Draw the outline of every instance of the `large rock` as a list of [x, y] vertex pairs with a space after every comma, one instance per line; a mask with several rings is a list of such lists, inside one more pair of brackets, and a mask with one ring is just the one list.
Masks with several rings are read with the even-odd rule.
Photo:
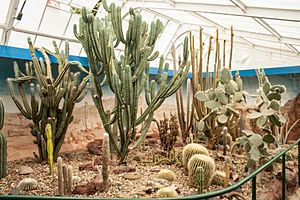
[[93, 171], [97, 172], [98, 170], [98, 168], [92, 163], [82, 163], [84, 164], [80, 164], [79, 167], [79, 171], [83, 171], [84, 170], [89, 171]]
[[87, 148], [88, 152], [90, 152], [92, 154], [97, 155], [101, 155], [102, 153], [102, 144], [103, 140], [101, 139], [97, 139], [87, 144]]
[[136, 168], [134, 167], [122, 165], [120, 166], [118, 166], [112, 169], [112, 172], [115, 174], [121, 174], [131, 172], [135, 172], [136, 170]]
[[[102, 175], [98, 174], [94, 177], [94, 180], [89, 182], [86, 184], [79, 185], [75, 186], [75, 187], [72, 193], [74, 194], [85, 195], [92, 195], [96, 193], [97, 192], [104, 192], [106, 188], [104, 186], [103, 182]], [[106, 186], [109, 187], [110, 185]]]
[[[291, 127], [299, 118], [300, 120], [300, 92], [297, 97], [288, 101], [284, 106], [282, 110], [282, 112], [287, 113], [289, 118], [289, 127]], [[299, 121], [291, 131], [288, 137], [288, 142], [291, 143], [295, 141], [300, 138], [300, 123]]]
[[21, 175], [25, 175], [32, 174], [33, 173], [33, 169], [31, 167], [27, 166], [21, 166], [19, 170], [19, 174]]

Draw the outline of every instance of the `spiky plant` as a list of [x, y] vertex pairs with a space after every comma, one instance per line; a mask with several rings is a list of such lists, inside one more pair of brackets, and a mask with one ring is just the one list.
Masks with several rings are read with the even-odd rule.
[[209, 153], [207, 149], [203, 145], [196, 143], [191, 143], [184, 146], [182, 153], [182, 158], [183, 166], [187, 172], [188, 167], [187, 166], [190, 159], [193, 155], [198, 154], [203, 154], [209, 156]]
[[[31, 128], [31, 132], [35, 139], [34, 143], [38, 146], [40, 160], [47, 160], [47, 148], [46, 125], [49, 123], [52, 129], [53, 145], [53, 159], [56, 160], [62, 144], [64, 140], [67, 129], [73, 118], [73, 109], [76, 103], [80, 102], [84, 98], [86, 93], [85, 88], [89, 78], [88, 74], [80, 82], [81, 71], [85, 74], [89, 73], [78, 61], [69, 61], [69, 46], [67, 41], [65, 44], [65, 50], [60, 52], [55, 42], [53, 42], [55, 49], [55, 54], [44, 48], [38, 48], [34, 47], [30, 38], [28, 40], [29, 48], [33, 62], [33, 66], [26, 63], [26, 69], [25, 73], [21, 72], [16, 62], [14, 64], [15, 78], [8, 78], [7, 80], [11, 97], [23, 116], [32, 121]], [[52, 66], [50, 60], [50, 55], [54, 56], [58, 63], [57, 70]], [[30, 102], [26, 96], [26, 90], [29, 86], [30, 92]], [[76, 67], [75, 73], [70, 71], [71, 66]], [[38, 59], [36, 52], [40, 52], [43, 56]], [[17, 92], [21, 98], [21, 102], [17, 99]]]
[[[7, 156], [7, 141], [5, 136], [1, 131], [0, 134], [0, 179], [6, 177]], [[3, 127], [4, 123], [4, 115], [5, 113], [3, 101], [0, 97], [0, 131]]]
[[[91, 71], [92, 97], [104, 126], [105, 131], [109, 134], [110, 142], [119, 158], [120, 164], [126, 159], [129, 147], [132, 148], [139, 146], [144, 139], [152, 121], [154, 112], [164, 101], [168, 97], [175, 93], [185, 80], [189, 70], [188, 55], [188, 40], [185, 38], [183, 57], [178, 73], [168, 82], [168, 64], [165, 64], [163, 56], [161, 56], [156, 77], [156, 78], [149, 83], [149, 76], [150, 62], [156, 59], [159, 55], [158, 51], [154, 52], [155, 44], [163, 28], [162, 22], [158, 19], [154, 22], [152, 22], [150, 28], [146, 22], [142, 20], [142, 17], [139, 11], [130, 8], [129, 13], [129, 25], [126, 33], [124, 36], [121, 14], [121, 8], [114, 3], [109, 6], [103, 0], [103, 5], [107, 13], [106, 18], [96, 18], [85, 8], [82, 9], [82, 16], [79, 21], [79, 32], [76, 23], [74, 26], [74, 33], [76, 37], [82, 44], [87, 55]], [[109, 114], [103, 104], [104, 93], [102, 88], [106, 83], [114, 94], [116, 101], [113, 109]], [[142, 91], [144, 91], [147, 106], [141, 115], [138, 114], [139, 106], [139, 101]], [[137, 129], [144, 121], [140, 138], [135, 142]], [[119, 59], [116, 57], [115, 50], [124, 46], [123, 52]], [[113, 124], [117, 124], [117, 133], [113, 133]], [[115, 139], [114, 134], [118, 134], [118, 140]]]

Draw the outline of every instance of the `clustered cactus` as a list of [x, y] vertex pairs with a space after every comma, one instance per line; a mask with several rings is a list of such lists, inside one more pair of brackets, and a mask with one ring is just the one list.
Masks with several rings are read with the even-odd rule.
[[[82, 44], [87, 55], [91, 71], [92, 97], [104, 126], [105, 131], [109, 134], [110, 142], [119, 158], [121, 164], [127, 157], [129, 146], [135, 141], [136, 137], [137, 127], [144, 122], [140, 138], [129, 148], [136, 148], [143, 141], [152, 121], [154, 112], [164, 101], [168, 97], [175, 93], [185, 80], [189, 70], [188, 53], [188, 39], [186, 38], [184, 44], [183, 58], [177, 74], [168, 81], [168, 64], [165, 64], [163, 56], [161, 55], [157, 74], [155, 80], [149, 81], [149, 63], [154, 60], [159, 56], [159, 52], [154, 52], [155, 43], [163, 28], [162, 22], [158, 19], [149, 26], [142, 18], [140, 11], [130, 8], [129, 13], [129, 25], [126, 33], [124, 36], [121, 14], [121, 8], [114, 3], [107, 5], [106, 1], [103, 1], [103, 6], [107, 13], [105, 17], [100, 19], [95, 17], [85, 8], [82, 9], [82, 15], [79, 21], [79, 32], [76, 24], [74, 27], [74, 33], [76, 37]], [[115, 96], [115, 105], [112, 111], [107, 111], [104, 107], [102, 99], [103, 95], [103, 87], [106, 83]], [[143, 90], [147, 106], [141, 115], [137, 115], [139, 106], [138, 101]], [[124, 51], [119, 60], [115, 54], [115, 49], [124, 44]], [[117, 125], [116, 131], [113, 131], [113, 124]], [[118, 135], [119, 141], [115, 139], [114, 135]]]
[[58, 157], [57, 160], [57, 167], [58, 183], [58, 187], [59, 195], [61, 196], [65, 195], [69, 195], [72, 193], [73, 177], [73, 173], [72, 166], [64, 164], [63, 163], [63, 159], [60, 157]]
[[178, 118], [174, 115], [170, 114], [170, 119], [166, 118], [165, 113], [164, 114], [164, 119], [159, 122], [160, 123], [157, 122], [158, 129], [159, 131], [159, 135], [161, 143], [160, 143], [163, 150], [167, 153], [167, 157], [169, 157], [169, 155], [175, 143], [176, 143], [177, 137], [179, 134], [179, 127], [177, 119]]
[[[73, 120], [72, 114], [74, 106], [84, 98], [86, 93], [85, 88], [89, 78], [89, 74], [85, 76], [82, 81], [80, 80], [81, 72], [85, 74], [89, 73], [78, 61], [69, 61], [69, 46], [67, 41], [65, 44], [65, 51], [60, 52], [55, 42], [53, 42], [56, 52], [52, 53], [44, 48], [38, 48], [34, 47], [30, 38], [28, 38], [29, 48], [33, 62], [33, 65], [26, 63], [26, 69], [25, 73], [21, 72], [16, 62], [14, 64], [15, 78], [8, 78], [7, 80], [11, 97], [23, 116], [32, 121], [31, 128], [31, 133], [37, 139], [33, 142], [38, 146], [40, 160], [47, 160], [47, 145], [46, 126], [49, 122], [52, 128], [53, 146], [53, 159], [55, 160], [57, 157], [64, 139], [68, 126]], [[53, 70], [53, 66], [51, 66], [50, 55], [54, 56], [58, 62], [57, 70]], [[30, 89], [30, 100], [29, 102], [25, 94], [27, 87]], [[75, 66], [77, 67], [75, 72], [71, 72], [71, 66]], [[42, 57], [38, 58], [35, 51], [42, 53]], [[17, 92], [20, 96], [22, 101], [19, 101], [16, 96]], [[57, 71], [57, 76], [54, 76], [53, 71]], [[36, 94], [38, 94], [39, 99], [36, 98]]]
[[208, 150], [203, 146], [201, 144], [195, 143], [191, 143], [186, 145], [185, 145], [183, 150], [182, 153], [182, 162], [183, 166], [186, 171], [188, 170], [188, 163], [191, 157], [196, 154], [203, 154], [209, 156]]
[[[5, 135], [0, 131], [0, 179], [6, 177], [7, 156], [7, 141]], [[3, 101], [0, 97], [0, 130], [3, 128], [4, 122], [4, 117], [5, 113]]]

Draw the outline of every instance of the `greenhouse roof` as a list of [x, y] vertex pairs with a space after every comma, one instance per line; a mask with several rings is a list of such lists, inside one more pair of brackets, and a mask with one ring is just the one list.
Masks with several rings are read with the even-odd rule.
[[[184, 37], [190, 29], [197, 37], [199, 28], [203, 28], [205, 45], [210, 35], [215, 35], [216, 29], [219, 29], [219, 38], [222, 40], [228, 40], [226, 50], [229, 51], [230, 30], [232, 25], [234, 30], [233, 69], [245, 69], [261, 67], [270, 67], [300, 65], [300, 2], [293, 0], [200, 0], [109, 0], [107, 2], [113, 2], [122, 7], [122, 12], [125, 21], [128, 21], [128, 17], [126, 17], [129, 7], [140, 9], [144, 20], [148, 22], [158, 18], [164, 23], [165, 27], [158, 41], [156, 48], [171, 61], [170, 49], [174, 41], [180, 51]], [[63, 40], [68, 40], [70, 43], [70, 54], [85, 57], [85, 53], [81, 45], [76, 39], [73, 34], [73, 24], [78, 23], [80, 15], [71, 12], [71, 7], [80, 7], [85, 6], [92, 9], [98, 0], [27, 0], [25, 5], [23, 0], [0, 0], [1, 5], [0, 10], [0, 29], [1, 45], [5, 45], [24, 48], [27, 48], [27, 37], [31, 37], [34, 42], [35, 46], [43, 46], [49, 49], [53, 49], [52, 42], [54, 39], [60, 46]], [[23, 15], [21, 20], [16, 19], [23, 5], [25, 6], [22, 11]], [[104, 12], [103, 8], [99, 8], [97, 16], [102, 17]], [[121, 50], [117, 50], [117, 54], [122, 53]], [[157, 65], [154, 62], [152, 66]]]

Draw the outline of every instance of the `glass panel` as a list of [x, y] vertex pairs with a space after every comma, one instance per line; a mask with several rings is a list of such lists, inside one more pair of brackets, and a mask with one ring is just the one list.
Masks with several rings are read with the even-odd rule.
[[71, 14], [68, 12], [60, 10], [55, 8], [49, 7], [47, 7], [45, 13], [43, 20], [41, 24], [39, 31], [49, 34], [58, 35], [63, 35], [67, 25], [69, 19]]
[[265, 19], [265, 21], [281, 35], [283, 36], [290, 37], [300, 38], [300, 34], [299, 36], [300, 30], [300, 22], [283, 21], [281, 20], [273, 20]]
[[53, 41], [57, 41], [56, 42], [58, 46], [60, 44], [60, 40], [58, 40], [51, 38], [39, 36], [37, 36], [36, 40], [34, 45], [37, 47], [44, 47], [52, 51], [54, 51]]
[[[271, 0], [242, 0], [246, 5], [247, 6], [259, 7], [274, 8], [292, 9], [299, 8], [300, 6], [300, 1], [290, 0], [275, 0], [277, 1]], [[288, 16], [288, 12], [287, 10], [287, 14]]]
[[255, 45], [263, 46], [273, 48], [284, 50], [291, 51], [291, 49], [289, 49], [286, 45], [279, 42], [275, 42], [265, 41], [257, 39], [248, 38], [246, 39]]
[[1, 4], [0, 9], [0, 22], [1, 24], [5, 24], [6, 17], [8, 10], [10, 2], [11, 1], [4, 0], [0, 0], [0, 6]]
[[[45, 7], [47, 3], [47, 0], [40, 0], [38, 4], [36, 1], [26, 1], [26, 3], [22, 12], [23, 12], [23, 15], [22, 20], [18, 21], [18, 23], [16, 26], [16, 27], [29, 30], [36, 31], [38, 30], [38, 27], [44, 11]], [[18, 8], [18, 12], [20, 10], [23, 4], [23, 1], [20, 1]]]
[[144, 10], [142, 10], [141, 13], [143, 20], [150, 24], [153, 20], [155, 16], [153, 13], [148, 12]]
[[173, 0], [174, 2], [189, 3], [189, 2], [192, 3], [210, 4], [215, 4], [228, 5], [232, 5], [230, 1], [226, 0], [208, 0], [210, 1], [204, 0]]
[[[78, 56], [82, 47], [81, 43], [79, 43], [69, 42], [70, 55], [73, 55]], [[62, 43], [63, 45], [65, 44], [63, 43]]]
[[292, 45], [297, 49], [300, 53], [300, 46], [296, 45]]
[[222, 15], [206, 13], [202, 13], [200, 14], [209, 19], [226, 28], [230, 28], [232, 25], [234, 29], [261, 33], [270, 34], [270, 33], [253, 19], [248, 17], [244, 17], [227, 15]]
[[79, 30], [79, 21], [80, 15], [74, 14], [72, 14], [72, 16], [66, 31], [65, 35], [66, 37], [75, 38], [73, 31], [73, 28], [74, 24], [77, 24], [78, 32]]
[[0, 39], [2, 37], [3, 29], [0, 28]]
[[29, 36], [33, 41], [35, 37], [35, 35], [28, 34], [19, 32], [12, 31], [10, 37], [9, 42], [8, 40], [8, 45], [11, 46], [19, 47], [24, 48], [28, 48], [28, 44], [27, 39]]
[[88, 57], [87, 56], [83, 48], [82, 49], [80, 53], [80, 56], [84, 57]]

